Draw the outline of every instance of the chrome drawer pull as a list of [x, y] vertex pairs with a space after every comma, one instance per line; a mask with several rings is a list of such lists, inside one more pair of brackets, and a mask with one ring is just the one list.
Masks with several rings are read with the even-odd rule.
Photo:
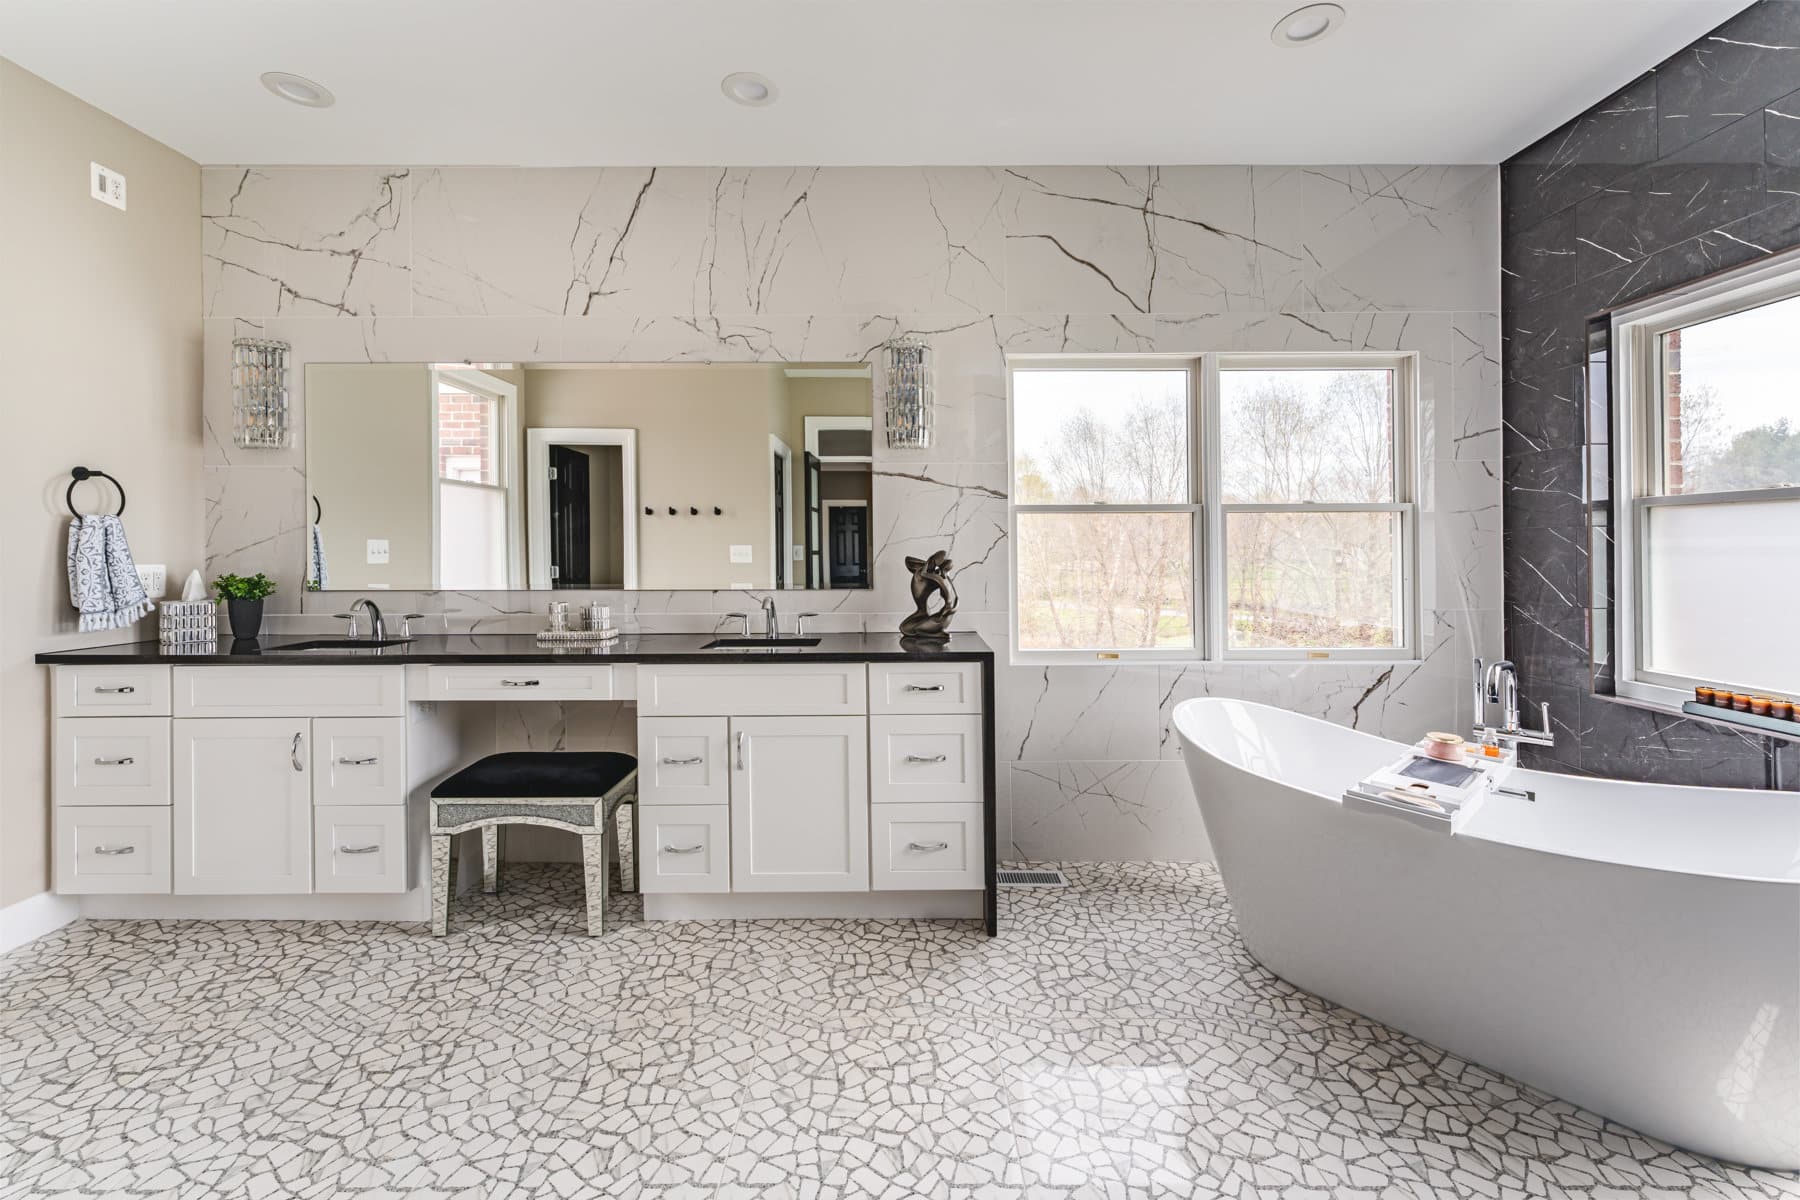
[[92, 852], [97, 855], [112, 856], [132, 855], [137, 848], [133, 845], [115, 846], [96, 846]]
[[293, 770], [297, 772], [303, 772], [304, 768], [301, 758], [302, 734], [297, 732], [293, 735], [290, 758]]
[[698, 756], [679, 758], [663, 757], [660, 761], [662, 765], [681, 766], [701, 764], [704, 760], [702, 756]]
[[349, 855], [363, 855], [377, 852], [381, 849], [377, 843], [365, 846], [353, 847], [338, 847], [338, 853]]
[[922, 843], [914, 842], [908, 843], [907, 849], [911, 851], [926, 853], [942, 851], [949, 849], [949, 843], [941, 841], [932, 843]]
[[943, 692], [946, 687], [942, 684], [923, 685], [915, 684], [906, 684], [904, 690], [911, 692], [917, 692], [932, 693]]
[[131, 694], [135, 692], [135, 686], [131, 685], [121, 685], [117, 686], [95, 686], [94, 691], [99, 694]]
[[540, 686], [541, 681], [537, 679], [518, 680], [504, 679], [500, 681], [502, 687], [533, 687]]
[[335, 761], [341, 765], [360, 766], [375, 765], [378, 761], [377, 755], [357, 758], [347, 757], [340, 757]]
[[95, 765], [100, 766], [115, 766], [130, 765], [134, 763], [135, 759], [129, 756], [124, 756], [115, 758], [96, 758], [93, 760]]
[[933, 756], [926, 756], [911, 754], [905, 755], [905, 762], [921, 764], [933, 764], [947, 762], [947, 756], [941, 753]]
[[684, 847], [668, 846], [663, 847], [662, 852], [666, 854], [683, 855], [694, 854], [703, 851], [704, 846], [697, 844], [696, 845]]

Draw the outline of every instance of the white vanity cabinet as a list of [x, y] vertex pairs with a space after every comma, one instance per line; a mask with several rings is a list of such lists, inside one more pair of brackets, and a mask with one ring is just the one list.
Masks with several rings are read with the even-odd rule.
[[52, 790], [55, 813], [55, 888], [61, 894], [290, 895], [318, 892], [403, 893], [409, 884], [406, 721], [402, 668], [265, 665], [187, 667], [148, 665], [55, 667]]
[[[639, 672], [640, 872], [645, 893], [738, 893], [746, 912], [860, 912], [905, 911], [872, 903], [846, 904], [848, 893], [978, 892], [986, 887], [985, 756], [979, 663], [730, 663], [641, 667]], [[730, 912], [717, 905], [672, 911]]]

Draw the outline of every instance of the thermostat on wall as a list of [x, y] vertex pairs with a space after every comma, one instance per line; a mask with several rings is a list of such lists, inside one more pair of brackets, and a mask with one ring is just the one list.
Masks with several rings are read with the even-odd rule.
[[91, 162], [91, 194], [93, 198], [121, 210], [125, 210], [127, 206], [126, 181], [124, 176], [96, 162]]

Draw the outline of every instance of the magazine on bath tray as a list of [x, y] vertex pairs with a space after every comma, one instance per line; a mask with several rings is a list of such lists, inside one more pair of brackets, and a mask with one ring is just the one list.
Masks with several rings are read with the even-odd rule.
[[1516, 766], [1517, 750], [1467, 743], [1455, 735], [1432, 733], [1399, 759], [1348, 788], [1342, 797], [1346, 808], [1398, 817], [1425, 828], [1452, 833], [1461, 815], [1472, 813], [1479, 803]]

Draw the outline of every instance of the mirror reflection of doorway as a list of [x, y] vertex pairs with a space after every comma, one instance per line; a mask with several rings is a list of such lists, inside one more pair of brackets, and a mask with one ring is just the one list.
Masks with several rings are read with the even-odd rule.
[[551, 587], [581, 589], [622, 587], [623, 576], [623, 522], [625, 513], [619, 446], [549, 446], [550, 469], [549, 494]]
[[825, 505], [826, 545], [830, 588], [861, 588], [870, 586], [869, 511], [866, 501], [827, 501]]
[[635, 433], [629, 429], [531, 428], [526, 430], [529, 575], [533, 589], [616, 589], [636, 586], [636, 530]]
[[786, 567], [791, 539], [788, 531], [786, 507], [787, 479], [787, 460], [778, 448], [772, 455], [772, 486], [775, 553], [773, 557], [773, 588], [778, 590], [786, 587]]

